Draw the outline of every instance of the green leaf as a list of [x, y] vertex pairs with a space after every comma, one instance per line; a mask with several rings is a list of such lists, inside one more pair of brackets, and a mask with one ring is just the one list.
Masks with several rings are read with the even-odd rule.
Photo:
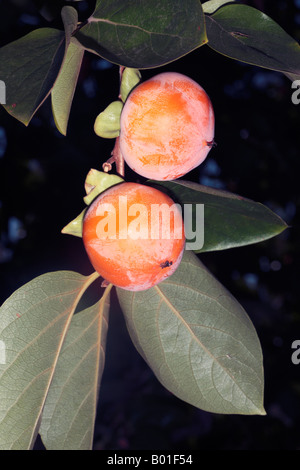
[[84, 53], [84, 49], [80, 43], [74, 38], [71, 36], [77, 26], [78, 17], [77, 12], [73, 7], [67, 6], [62, 9], [62, 16], [64, 24], [66, 36], [66, 51], [62, 66], [59, 74], [51, 93], [52, 111], [57, 129], [65, 136], [67, 132], [67, 127], [71, 108]]
[[229, 57], [254, 65], [278, 71], [285, 73], [300, 74], [300, 45], [291, 37], [274, 21], [265, 14], [258, 10], [246, 5], [236, 4], [225, 5], [211, 15], [206, 15], [206, 25], [208, 41], [208, 45], [216, 51]]
[[57, 363], [62, 346], [75, 309], [83, 293], [99, 274], [95, 273], [90, 276], [83, 276], [74, 272], [61, 271], [43, 274], [29, 282], [13, 293], [0, 308], [0, 343], [5, 346], [6, 361], [0, 365], [0, 450], [23, 450], [32, 448], [39, 428], [41, 414]]
[[207, 14], [209, 14], [213, 13], [222, 6], [229, 3], [232, 3], [236, 0], [210, 0], [203, 3], [202, 4], [203, 12]]
[[106, 337], [108, 325], [109, 301], [109, 295], [112, 285], [108, 285], [102, 298], [94, 305], [74, 315], [70, 324], [57, 364], [47, 397], [43, 411], [40, 429], [40, 435], [47, 450], [92, 450], [94, 426], [99, 388], [103, 371], [105, 358]]
[[216, 413], [241, 414], [265, 414], [263, 406], [263, 372], [261, 347], [255, 330], [245, 311], [226, 289], [213, 277], [192, 252], [186, 252], [177, 271], [173, 275], [156, 286], [145, 291], [135, 292], [117, 289], [118, 297], [125, 316], [127, 327], [132, 340], [137, 349], [149, 365], [160, 382], [177, 397], [201, 409]]
[[72, 35], [73, 33], [77, 27], [78, 21], [78, 14], [76, 9], [71, 6], [64, 6], [61, 11], [61, 15], [64, 26], [65, 33], [66, 37], [66, 42], [69, 43]]
[[[183, 207], [183, 214], [185, 218], [185, 224], [187, 239], [189, 243], [188, 248], [198, 252], [221, 250], [252, 244], [269, 239], [285, 230], [288, 226], [282, 219], [268, 208], [262, 204], [229, 192], [182, 180], [180, 181], [158, 182], [154, 183], [167, 188]], [[201, 215], [200, 206], [204, 204], [204, 221], [197, 215], [197, 211]], [[204, 245], [198, 244], [204, 229]], [[189, 237], [188, 232], [193, 230], [196, 234], [196, 240], [194, 235]], [[191, 225], [192, 221], [197, 227]]]
[[63, 60], [65, 49], [65, 36], [64, 32], [50, 28], [40, 28], [28, 34], [22, 38], [5, 46], [0, 49], [0, 76], [6, 85], [6, 104], [4, 107], [11, 115], [27, 126], [37, 110], [48, 96], [55, 82]]
[[94, 128], [95, 133], [99, 136], [105, 138], [115, 138], [119, 136], [120, 132], [120, 118], [123, 105], [122, 101], [118, 100], [113, 102], [109, 104], [105, 110], [98, 115], [95, 121]]
[[173, 61], [187, 54], [207, 42], [203, 12], [199, 0], [165, 0], [161, 2], [154, 0], [134, 0], [127, 2], [120, 0], [98, 0], [93, 15], [88, 19], [88, 24], [80, 29], [76, 36], [86, 49], [114, 63], [134, 68], [145, 68], [156, 67]]
[[84, 53], [84, 49], [76, 39], [72, 38], [66, 54], [63, 66], [60, 72], [51, 94], [52, 110], [57, 129], [64, 135], [66, 135], [68, 122], [72, 103], [83, 58]]
[[299, 74], [295, 74], [285, 73], [286, 76], [293, 82], [299, 80], [300, 80], [300, 72]]

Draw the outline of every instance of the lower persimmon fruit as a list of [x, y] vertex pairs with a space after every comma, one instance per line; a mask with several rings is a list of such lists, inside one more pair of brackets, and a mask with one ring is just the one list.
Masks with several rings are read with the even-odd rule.
[[84, 217], [82, 235], [85, 248], [91, 262], [96, 271], [107, 281], [119, 287], [133, 291], [145, 290], [157, 284], [173, 274], [179, 265], [183, 254], [185, 243], [184, 226], [180, 206], [164, 193], [154, 188], [142, 184], [124, 182], [107, 189], [94, 200], [88, 209]]
[[127, 164], [137, 173], [147, 178], [158, 180], [169, 180], [176, 179], [184, 175], [202, 163], [212, 147], [214, 136], [214, 113], [210, 99], [202, 87], [197, 83], [185, 75], [174, 72], [168, 72], [159, 74], [140, 84], [129, 94], [122, 111], [120, 121], [120, 150]]

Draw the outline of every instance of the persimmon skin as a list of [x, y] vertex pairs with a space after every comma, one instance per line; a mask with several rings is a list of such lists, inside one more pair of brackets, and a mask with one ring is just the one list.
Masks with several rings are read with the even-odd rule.
[[[116, 185], [102, 192], [92, 203], [84, 216], [82, 236], [85, 249], [94, 268], [106, 281], [124, 289], [132, 291], [138, 291], [147, 289], [157, 284], [173, 274], [179, 265], [182, 257], [185, 245], [184, 225], [181, 212], [170, 197], [155, 188], [135, 183], [124, 182]], [[163, 204], [172, 209], [169, 226], [169, 237], [164, 237], [165, 231], [160, 217], [157, 229], [159, 235], [156, 239], [151, 236], [151, 211], [154, 204], [159, 205]], [[109, 211], [104, 211], [111, 204], [116, 217], [115, 239], [113, 231], [109, 229], [109, 222], [105, 225], [106, 233], [101, 232], [99, 238], [99, 227], [104, 224]], [[144, 238], [132, 239], [132, 226], [139, 217], [138, 228]], [[145, 212], [141, 211], [134, 216], [135, 205], [140, 204]], [[124, 208], [124, 200], [126, 195], [126, 211]], [[124, 219], [127, 224], [126, 231], [124, 227]], [[133, 213], [129, 211], [133, 208]]]
[[215, 121], [213, 109], [210, 99], [202, 87], [192, 79], [176, 72], [166, 72], [157, 75], [150, 79], [138, 85], [129, 95], [122, 110], [120, 122], [120, 146], [121, 152], [127, 164], [137, 173], [147, 178], [158, 180], [172, 180], [183, 176], [203, 162], [211, 149], [214, 137], [214, 129]]

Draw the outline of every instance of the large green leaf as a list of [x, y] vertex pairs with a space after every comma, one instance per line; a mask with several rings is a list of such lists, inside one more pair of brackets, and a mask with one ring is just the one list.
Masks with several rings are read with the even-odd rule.
[[241, 306], [221, 284], [213, 277], [192, 252], [186, 252], [180, 265], [173, 275], [156, 286], [146, 291], [134, 292], [117, 289], [118, 297], [125, 316], [127, 326], [133, 343], [152, 369], [158, 379], [168, 390], [181, 399], [204, 410], [216, 413], [243, 414], [265, 414], [263, 406], [263, 372], [261, 347], [255, 330], [248, 316]]
[[300, 45], [291, 37], [274, 21], [264, 13], [256, 9], [246, 5], [236, 4], [225, 5], [211, 15], [206, 15], [206, 25], [208, 41], [208, 45], [213, 49], [229, 57], [245, 62], [262, 67], [300, 76]]
[[67, 333], [57, 364], [44, 407], [41, 421], [40, 432], [43, 442], [48, 450], [87, 450], [92, 449], [94, 425], [99, 387], [104, 366], [106, 338], [108, 323], [110, 285], [106, 290], [101, 300], [91, 307], [74, 315]]
[[89, 19], [87, 25], [81, 28], [76, 37], [86, 48], [112, 62], [129, 67], [142, 68], [156, 67], [175, 60], [207, 42], [203, 13], [200, 0], [165, 0], [161, 2], [154, 0], [134, 0], [130, 1], [118, 0], [98, 0], [93, 14]]
[[54, 119], [58, 130], [64, 135], [66, 135], [68, 122], [72, 103], [83, 58], [84, 50], [80, 43], [74, 38], [72, 38], [67, 51], [63, 66], [51, 94], [52, 108]]
[[83, 293], [95, 278], [96, 274], [86, 277], [74, 272], [64, 271], [43, 274], [23, 286], [12, 294], [0, 308], [0, 341], [5, 349], [5, 361], [1, 361], [0, 368], [0, 449], [5, 450], [12, 449], [21, 450], [31, 448], [34, 443], [39, 427], [41, 415], [57, 363], [62, 346], [75, 309]]
[[30, 122], [31, 118], [50, 93], [56, 79], [62, 63], [65, 51], [65, 32], [50, 28], [41, 28], [30, 33], [18, 40], [8, 44], [0, 49], [0, 78], [6, 83], [6, 102], [5, 109], [14, 117], [26, 125]]
[[[182, 181], [158, 182], [154, 183], [167, 188], [183, 207], [183, 214], [185, 218], [185, 224], [187, 235], [189, 231], [197, 233], [194, 241], [194, 236], [186, 236], [189, 243], [188, 248], [198, 252], [202, 252], [227, 249], [255, 243], [268, 239], [280, 233], [287, 228], [286, 223], [267, 207], [262, 204], [229, 192], [181, 180]], [[204, 205], [204, 220], [197, 218], [197, 205]], [[201, 235], [204, 235], [204, 246], [201, 242]], [[192, 228], [191, 221], [194, 224]]]
[[66, 38], [66, 50], [64, 60], [59, 74], [51, 93], [52, 110], [57, 129], [64, 135], [66, 135], [68, 122], [72, 103], [83, 58], [84, 52], [84, 48], [72, 35], [77, 26], [78, 18], [77, 12], [73, 7], [65, 6], [62, 10], [62, 18], [64, 23]]

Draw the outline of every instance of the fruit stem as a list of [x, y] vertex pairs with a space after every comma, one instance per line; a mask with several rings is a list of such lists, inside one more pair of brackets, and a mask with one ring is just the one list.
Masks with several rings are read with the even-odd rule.
[[120, 149], [119, 138], [117, 136], [114, 148], [112, 154], [114, 157], [116, 165], [117, 172], [120, 176], [124, 177], [125, 171], [124, 159]]
[[119, 137], [116, 138], [114, 149], [111, 153], [111, 156], [102, 166], [104, 172], [109, 172], [112, 168], [112, 164], [115, 163], [117, 172], [120, 176], [124, 177], [125, 171], [124, 159], [120, 150], [119, 139]]
[[[125, 176], [125, 168], [124, 159], [122, 154], [120, 150], [119, 139], [119, 137], [117, 137], [115, 143], [115, 145], [111, 153], [111, 156], [102, 166], [104, 172], [109, 172], [112, 168], [112, 164], [115, 163], [116, 165], [116, 169], [118, 174], [123, 177]], [[120, 85], [121, 86], [122, 77], [125, 67], [120, 65], [119, 69], [119, 73]], [[120, 87], [119, 99], [121, 99], [121, 89]]]
[[125, 69], [125, 67], [123, 66], [119, 66], [119, 72], [120, 88], [119, 99], [123, 99], [121, 97], [121, 84], [123, 73]]
[[[117, 172], [120, 176], [124, 177], [125, 175], [125, 165], [123, 156], [120, 149], [119, 138], [117, 136], [114, 148], [112, 154], [113, 155], [115, 159]], [[121, 99], [121, 84], [123, 73], [125, 69], [125, 67], [123, 66], [119, 66], [119, 78], [120, 84], [119, 99]]]

